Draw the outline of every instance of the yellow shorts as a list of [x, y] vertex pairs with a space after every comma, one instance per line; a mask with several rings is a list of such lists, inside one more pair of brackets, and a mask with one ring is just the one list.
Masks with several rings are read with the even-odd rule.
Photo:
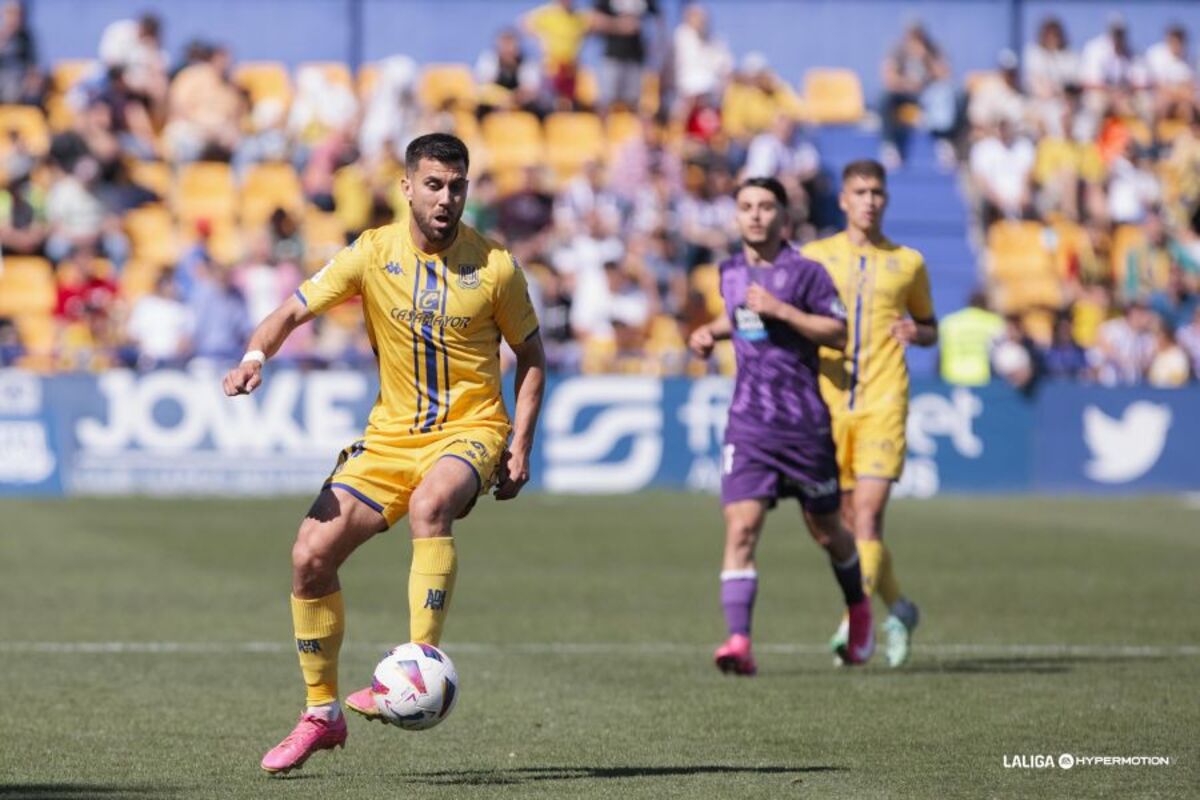
[[906, 452], [906, 430], [907, 406], [890, 406], [851, 412], [846, 411], [833, 415], [833, 434], [839, 469], [839, 479], [842, 491], [852, 491], [857, 480], [863, 478], [876, 478], [897, 481], [903, 470]]
[[368, 430], [366, 438], [356, 441], [341, 451], [334, 469], [324, 485], [342, 488], [382, 514], [390, 527], [406, 514], [412, 494], [437, 461], [443, 458], [455, 458], [467, 464], [475, 473], [479, 495], [487, 492], [496, 480], [501, 455], [507, 444], [507, 431], [498, 427], [480, 426], [452, 431], [444, 431], [384, 438]]

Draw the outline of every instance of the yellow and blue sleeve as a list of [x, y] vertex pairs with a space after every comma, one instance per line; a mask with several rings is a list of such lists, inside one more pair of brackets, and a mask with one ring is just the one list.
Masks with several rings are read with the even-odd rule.
[[520, 345], [538, 332], [539, 324], [528, 290], [528, 286], [525, 275], [511, 255], [505, 253], [494, 257], [497, 264], [497, 281], [495, 290], [494, 311], [495, 320], [505, 340], [512, 346]]
[[354, 243], [343, 249], [320, 270], [302, 283], [295, 294], [315, 316], [361, 292], [362, 284], [371, 256], [370, 242], [363, 236]]

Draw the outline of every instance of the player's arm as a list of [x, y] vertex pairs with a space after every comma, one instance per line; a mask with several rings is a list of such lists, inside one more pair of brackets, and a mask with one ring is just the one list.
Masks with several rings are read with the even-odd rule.
[[714, 320], [697, 328], [691, 335], [688, 342], [689, 349], [699, 357], [706, 358], [710, 355], [716, 341], [729, 339], [732, 335], [732, 324], [727, 314], [722, 314]]
[[228, 396], [248, 394], [258, 387], [262, 381], [261, 373], [264, 361], [275, 354], [293, 330], [315, 317], [296, 296], [292, 295], [260, 323], [251, 335], [247, 348], [247, 357], [236, 367], [228, 372], [223, 381], [224, 392]]
[[747, 294], [746, 307], [763, 317], [775, 319], [783, 322], [809, 340], [821, 345], [835, 349], [844, 349], [847, 339], [847, 327], [844, 319], [836, 317], [806, 312], [794, 305], [777, 298], [759, 284], [749, 286]]
[[516, 357], [515, 391], [516, 395], [513, 436], [507, 452], [502, 458], [500, 479], [495, 494], [497, 500], [506, 500], [515, 497], [529, 479], [529, 464], [537, 422], [543, 400], [545, 380], [545, 355], [542, 341], [538, 333], [534, 333], [529, 339], [512, 347]]
[[926, 267], [922, 260], [918, 266], [908, 293], [907, 306], [908, 317], [903, 317], [891, 325], [891, 335], [905, 345], [914, 345], [922, 347], [930, 347], [938, 342], [938, 327], [933, 305], [930, 284]]

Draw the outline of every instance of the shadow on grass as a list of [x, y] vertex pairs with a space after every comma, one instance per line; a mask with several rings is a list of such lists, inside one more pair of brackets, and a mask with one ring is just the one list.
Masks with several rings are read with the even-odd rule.
[[166, 798], [178, 795], [178, 790], [170, 787], [141, 785], [112, 785], [85, 783], [40, 783], [14, 784], [0, 783], [0, 800], [83, 800], [87, 798], [100, 798], [104, 800], [130, 800], [146, 798]]
[[827, 766], [761, 766], [693, 765], [687, 766], [568, 767], [535, 767], [489, 770], [448, 770], [417, 773], [406, 776], [408, 782], [435, 785], [514, 785], [537, 782], [642, 778], [647, 777], [676, 777], [713, 774], [720, 775], [746, 774], [796, 776], [805, 774], [843, 771], [845, 767]]
[[898, 672], [914, 674], [981, 674], [986, 675], [1009, 674], [1062, 674], [1072, 672], [1077, 666], [1108, 665], [1125, 662], [1138, 662], [1163, 661], [1162, 657], [1111, 655], [1064, 655], [1060, 656], [1050, 655], [1011, 656], [999, 657], [950, 659], [913, 664], [903, 668]]

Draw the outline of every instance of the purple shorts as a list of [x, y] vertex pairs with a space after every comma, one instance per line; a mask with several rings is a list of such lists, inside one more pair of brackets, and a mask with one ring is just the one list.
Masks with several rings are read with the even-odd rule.
[[722, 474], [721, 497], [722, 505], [744, 500], [757, 499], [765, 500], [773, 508], [779, 498], [795, 497], [804, 509], [813, 514], [835, 513], [840, 507], [838, 470], [833, 443], [828, 436], [823, 442], [819, 437], [806, 443], [754, 442], [727, 439], [722, 450]]

